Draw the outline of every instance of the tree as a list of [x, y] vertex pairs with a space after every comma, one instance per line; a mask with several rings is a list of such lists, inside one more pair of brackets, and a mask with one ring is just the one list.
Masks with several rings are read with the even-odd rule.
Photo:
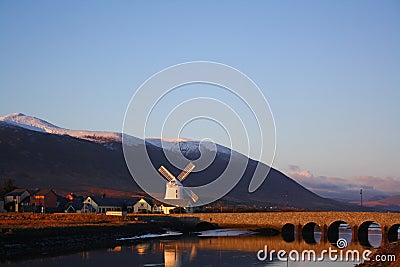
[[0, 187], [0, 195], [4, 195], [10, 192], [15, 189], [16, 189], [16, 185], [15, 187], [14, 182], [12, 179], [6, 179], [4, 182], [2, 187]]

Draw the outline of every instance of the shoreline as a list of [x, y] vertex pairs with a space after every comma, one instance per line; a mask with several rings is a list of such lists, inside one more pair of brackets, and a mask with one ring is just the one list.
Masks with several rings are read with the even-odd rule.
[[116, 238], [127, 237], [151, 233], [158, 234], [165, 232], [159, 224], [139, 223], [135, 224], [115, 226], [78, 226], [58, 227], [36, 228], [27, 228], [15, 230], [11, 233], [2, 234], [0, 241], [0, 262], [26, 260], [41, 257], [62, 255], [86, 250], [90, 250], [98, 248], [108, 248], [113, 247], [119, 244]]
[[166, 231], [162, 228], [169, 226], [159, 222], [148, 222], [142, 221], [136, 216], [127, 216], [123, 217], [92, 214], [58, 214], [9, 213], [5, 214], [0, 214], [0, 263], [17, 261], [43, 257], [60, 255], [99, 248], [105, 248], [117, 246], [117, 238], [146, 234], [160, 234]]

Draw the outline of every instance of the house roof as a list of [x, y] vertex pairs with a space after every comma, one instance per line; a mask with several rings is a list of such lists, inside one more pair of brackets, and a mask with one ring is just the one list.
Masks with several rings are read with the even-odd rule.
[[137, 202], [138, 201], [141, 199], [145, 200], [150, 206], [154, 206], [154, 201], [153, 203], [152, 199], [148, 198], [137, 198]]
[[[90, 198], [100, 206], [117, 206], [119, 207], [125, 205], [132, 205], [136, 203], [136, 201], [130, 199], [114, 198], [106, 198], [96, 197], [92, 197]], [[135, 203], [132, 203], [133, 202]]]
[[27, 191], [31, 194], [29, 195], [33, 195], [39, 191], [41, 189], [36, 188], [34, 189], [27, 189]]
[[14, 189], [14, 190], [6, 194], [6, 196], [21, 196], [26, 190], [28, 193], [30, 192], [26, 189]]
[[161, 206], [162, 204], [162, 206], [166, 207], [170, 207], [174, 208], [178, 207], [175, 205], [171, 205], [166, 203], [163, 203], [159, 205]]
[[164, 205], [162, 206], [167, 207], [177, 207], [176, 205], [172, 205], [167, 203], [162, 202], [158, 200], [153, 200], [153, 203], [158, 206]]
[[107, 198], [95, 197], [91, 197], [91, 198], [97, 205], [102, 206], [113, 206], [120, 207], [125, 205], [128, 206], [132, 206], [136, 204], [140, 199], [144, 199], [149, 205], [153, 205], [153, 203], [150, 199], [144, 198]]
[[59, 204], [59, 206], [65, 206], [68, 202], [72, 202], [66, 198], [65, 198], [61, 196], [57, 196], [57, 201]]
[[84, 205], [82, 201], [75, 199], [72, 201], [68, 202], [65, 206], [68, 210], [68, 207], [73, 206], [71, 207], [75, 210], [80, 210], [82, 209]]
[[41, 189], [34, 194], [36, 195], [44, 196], [46, 195], [51, 191], [55, 194], [57, 195], [54, 191], [53, 189]]

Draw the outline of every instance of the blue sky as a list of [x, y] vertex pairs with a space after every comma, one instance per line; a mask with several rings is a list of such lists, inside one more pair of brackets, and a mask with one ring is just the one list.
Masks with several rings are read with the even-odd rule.
[[[79, 129], [121, 131], [125, 110], [134, 91], [151, 75], [174, 64], [196, 60], [208, 60], [227, 64], [242, 71], [257, 83], [268, 100], [275, 118], [277, 131], [277, 150], [274, 166], [283, 171], [306, 170], [313, 174], [348, 179], [363, 176], [399, 179], [400, 123], [400, 3], [396, 1], [237, 1], [204, 1], [198, 2], [170, 1], [0, 1], [0, 116], [16, 111], [39, 117], [66, 128]], [[300, 168], [288, 168], [293, 164]]]

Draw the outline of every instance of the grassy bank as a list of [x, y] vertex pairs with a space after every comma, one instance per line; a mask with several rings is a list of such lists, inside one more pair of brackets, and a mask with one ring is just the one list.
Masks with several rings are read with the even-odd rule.
[[3, 232], [9, 229], [32, 228], [55, 227], [85, 226], [117, 225], [124, 225], [132, 223], [138, 223], [137, 217], [131, 216], [111, 216], [92, 214], [77, 214], [73, 213], [57, 214], [46, 214], [24, 213], [0, 213], [0, 230]]

